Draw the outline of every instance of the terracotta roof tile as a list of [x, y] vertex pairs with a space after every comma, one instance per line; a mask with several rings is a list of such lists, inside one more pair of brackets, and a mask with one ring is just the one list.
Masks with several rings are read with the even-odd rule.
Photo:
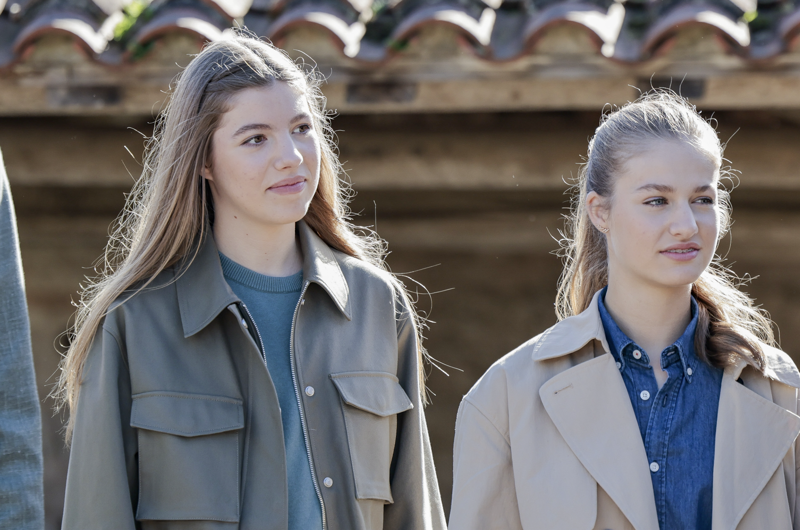
[[756, 62], [776, 57], [788, 51], [800, 33], [800, 5], [793, 0], [721, 0], [400, 0], [391, 4], [381, 0], [154, 0], [121, 38], [114, 39], [114, 29], [125, 16], [123, 11], [132, 0], [0, 0], [0, 69], [21, 60], [27, 49], [48, 34], [68, 34], [91, 59], [107, 63], [138, 61], [138, 54], [130, 52], [175, 31], [192, 34], [201, 40], [221, 39], [226, 29], [242, 23], [260, 35], [279, 42], [297, 28], [314, 27], [328, 33], [334, 46], [344, 57], [368, 64], [389, 61], [413, 36], [431, 26], [447, 26], [461, 37], [478, 57], [490, 61], [510, 61], [532, 53], [543, 36], [555, 26], [570, 25], [581, 28], [595, 45], [597, 54], [621, 63], [634, 64], [649, 60], [687, 28], [700, 27], [716, 36], [726, 53]]

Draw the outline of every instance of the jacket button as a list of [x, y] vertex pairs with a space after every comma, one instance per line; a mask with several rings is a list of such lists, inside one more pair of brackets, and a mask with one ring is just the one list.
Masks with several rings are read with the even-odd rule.
[[692, 368], [687, 368], [686, 372], [690, 377], [693, 373], [693, 372]]
[[644, 401], [645, 401], [649, 400], [650, 396], [650, 395], [649, 391], [645, 390], [643, 390], [640, 394], [640, 398]]
[[324, 486], [327, 488], [331, 488], [333, 485], [333, 479], [329, 477], [325, 477], [323, 481]]
[[656, 471], [657, 473], [660, 467], [658, 463], [656, 462], [652, 462], [649, 467], [650, 467], [651, 472], [655, 473]]
[[304, 391], [307, 396], [312, 397], [315, 393], [315, 389], [311, 386], [307, 386]]
[[634, 350], [632, 354], [635, 359], [641, 359], [642, 355], [642, 353], [638, 350]]
[[248, 329], [248, 325], [245, 319], [243, 317], [241, 321], [243, 327], [246, 329]]

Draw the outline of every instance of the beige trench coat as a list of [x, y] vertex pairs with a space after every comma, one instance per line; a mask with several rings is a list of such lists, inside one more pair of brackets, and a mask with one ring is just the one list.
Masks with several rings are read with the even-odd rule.
[[[589, 309], [550, 328], [495, 363], [464, 398], [458, 414], [454, 452], [454, 487], [449, 529], [454, 530], [524, 529], [529, 530], [659, 530], [647, 457], [626, 388], [609, 350], [596, 302], [597, 294]], [[716, 435], [713, 480], [713, 530], [787, 530], [800, 528], [798, 501], [798, 391], [800, 375], [791, 359], [782, 351], [766, 347], [769, 367], [765, 376], [742, 363], [725, 370], [722, 381]]]
[[[188, 269], [168, 269], [148, 288], [110, 310], [88, 356], [75, 418], [62, 528], [66, 530], [287, 530], [288, 518], [287, 469], [279, 402], [249, 314], [225, 281], [213, 237], [208, 237]], [[331, 249], [303, 222], [297, 226], [303, 255], [304, 286], [292, 325], [291, 350], [297, 395], [315, 485], [322, 503], [324, 530], [443, 530], [445, 525], [421, 399], [416, 336], [403, 300], [385, 273]]]

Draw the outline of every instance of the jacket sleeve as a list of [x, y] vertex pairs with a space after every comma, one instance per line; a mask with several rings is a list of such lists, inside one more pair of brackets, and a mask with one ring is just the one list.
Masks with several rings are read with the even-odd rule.
[[43, 491], [43, 477], [40, 410], [34, 373], [29, 323], [13, 203], [0, 154], [0, 294], [0, 385], [0, 528], [13, 528], [18, 530], [39, 529], [44, 526]]
[[[795, 488], [794, 511], [792, 515], [793, 523], [793, 530], [800, 530], [800, 439], [795, 441], [793, 445], [795, 453]], [[800, 413], [800, 391], [797, 391], [797, 408], [795, 409], [795, 413]]]
[[418, 345], [415, 328], [409, 316], [407, 302], [402, 300], [398, 314], [398, 378], [413, 404], [413, 408], [398, 415], [396, 442], [391, 469], [391, 486], [394, 503], [386, 505], [384, 512], [384, 530], [445, 530], [446, 524], [439, 491], [423, 406], [420, 386]]
[[466, 397], [460, 405], [457, 418], [454, 448], [454, 469], [453, 492], [449, 529], [454, 530], [522, 530], [514, 480], [510, 445], [502, 432]]
[[135, 530], [134, 514], [138, 493], [138, 480], [136, 459], [137, 447], [135, 431], [130, 425], [131, 397], [129, 373], [118, 340], [108, 331], [99, 329], [87, 359], [76, 410], [72, 411], [75, 419], [68, 470], [62, 530]]

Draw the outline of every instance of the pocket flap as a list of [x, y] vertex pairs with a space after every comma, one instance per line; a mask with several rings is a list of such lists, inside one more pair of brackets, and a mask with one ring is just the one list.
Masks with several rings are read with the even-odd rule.
[[243, 407], [243, 400], [219, 396], [169, 392], [148, 392], [134, 395], [130, 423], [132, 427], [187, 437], [206, 435], [244, 428]]
[[413, 404], [399, 383], [397, 377], [389, 373], [379, 372], [347, 372], [329, 375], [340, 394], [342, 399], [346, 404], [382, 417], [396, 414], [413, 408]]

